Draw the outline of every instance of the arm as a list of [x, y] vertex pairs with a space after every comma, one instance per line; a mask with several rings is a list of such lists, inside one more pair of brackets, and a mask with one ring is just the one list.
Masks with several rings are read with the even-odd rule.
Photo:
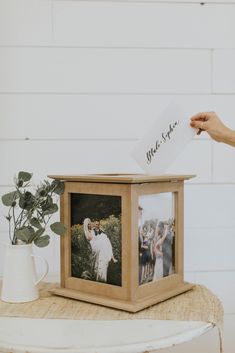
[[92, 240], [93, 238], [93, 232], [95, 231], [91, 231], [85, 230], [87, 231], [84, 231], [85, 236], [88, 241]]
[[88, 233], [85, 233], [85, 235], [88, 241], [90, 241], [92, 238], [92, 236], [90, 232], [86, 232]]
[[156, 257], [157, 255], [158, 254], [163, 255], [162, 251], [161, 251], [160, 247], [161, 243], [160, 245], [159, 241], [157, 241], [154, 246], [154, 253]]
[[161, 238], [157, 241], [156, 246], [161, 245], [162, 245], [167, 235], [167, 228], [165, 228], [165, 234], [161, 237], [163, 238]]
[[202, 112], [204, 113], [199, 113], [195, 115], [191, 118], [191, 124], [190, 122], [191, 127], [195, 128], [200, 130], [196, 133], [199, 134], [203, 131], [206, 131], [211, 137], [213, 139], [218, 142], [222, 142], [235, 147], [235, 131], [229, 128], [225, 125], [223, 123], [220, 119], [215, 112]]
[[149, 239], [152, 240], [153, 240], [153, 239], [155, 235], [154, 229], [151, 229], [149, 235]]
[[148, 245], [146, 243], [145, 245], [143, 241], [141, 244], [141, 248], [144, 249], [148, 249]]

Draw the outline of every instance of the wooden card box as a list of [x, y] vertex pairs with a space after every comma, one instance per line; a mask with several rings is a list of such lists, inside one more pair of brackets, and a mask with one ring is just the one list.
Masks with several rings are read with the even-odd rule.
[[65, 181], [65, 191], [61, 199], [61, 219], [67, 227], [67, 233], [61, 237], [61, 287], [53, 290], [55, 294], [128, 311], [135, 312], [191, 289], [193, 284], [184, 283], [183, 248], [183, 199], [184, 181], [193, 177], [189, 175], [150, 176], [146, 175], [111, 174], [107, 175], [50, 176]]

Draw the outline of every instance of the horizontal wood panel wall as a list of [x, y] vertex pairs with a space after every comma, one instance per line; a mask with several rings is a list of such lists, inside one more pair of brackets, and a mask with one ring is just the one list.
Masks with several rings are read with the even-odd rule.
[[[234, 72], [235, 50], [235, 1], [210, 0], [202, 4], [198, 1], [111, 0], [106, 1], [34, 0], [0, 0], [0, 193], [4, 193], [11, 187], [14, 174], [20, 169], [33, 171], [36, 183], [48, 174], [122, 172], [140, 172], [140, 168], [131, 157], [131, 152], [136, 143], [151, 126], [165, 107], [172, 101], [181, 105], [190, 116], [199, 111], [215, 110], [228, 125], [235, 127], [235, 76]], [[196, 174], [196, 178], [187, 183], [185, 191], [185, 261], [186, 279], [207, 285], [222, 299], [226, 314], [226, 353], [231, 353], [234, 340], [231, 329], [234, 324], [235, 262], [233, 251], [235, 244], [235, 211], [234, 207], [235, 185], [235, 150], [224, 145], [212, 142], [206, 134], [192, 140], [171, 167], [170, 172]], [[49, 260], [51, 274], [59, 272], [59, 238], [52, 237], [51, 246], [37, 251]], [[5, 209], [0, 206], [0, 241], [6, 238], [7, 225], [4, 219]], [[3, 248], [0, 248], [0, 275], [2, 271]], [[190, 351], [199, 352], [197, 344], [191, 346]], [[189, 348], [182, 348], [181, 353], [187, 352]], [[210, 350], [210, 343], [208, 338], [208, 353]]]

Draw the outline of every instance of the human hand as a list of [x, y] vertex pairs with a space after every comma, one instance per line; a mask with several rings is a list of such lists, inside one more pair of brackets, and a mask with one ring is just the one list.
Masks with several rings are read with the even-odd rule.
[[203, 112], [195, 115], [191, 118], [191, 124], [190, 122], [191, 127], [198, 129], [199, 129], [197, 133], [199, 136], [202, 131], [206, 131], [211, 137], [213, 139], [218, 142], [227, 142], [226, 138], [229, 133], [230, 129], [224, 125], [218, 116], [215, 112]]

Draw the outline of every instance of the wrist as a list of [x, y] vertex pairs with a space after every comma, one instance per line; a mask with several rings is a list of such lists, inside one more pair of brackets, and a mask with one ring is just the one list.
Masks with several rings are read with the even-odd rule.
[[230, 145], [235, 146], [235, 130], [234, 130], [227, 128], [224, 134], [223, 133], [223, 137], [222, 142], [223, 142]]

